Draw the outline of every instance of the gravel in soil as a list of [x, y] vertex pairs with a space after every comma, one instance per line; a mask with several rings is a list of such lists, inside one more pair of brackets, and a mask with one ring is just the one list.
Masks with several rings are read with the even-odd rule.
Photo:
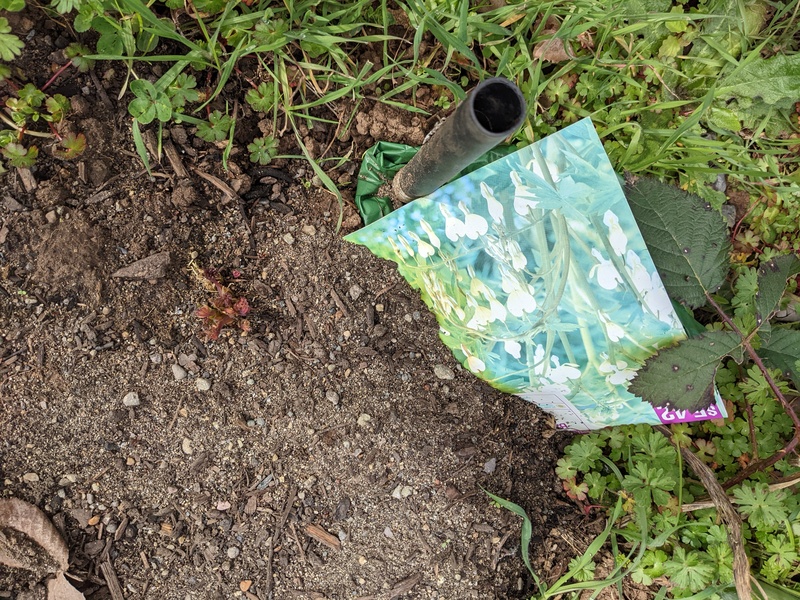
[[[123, 108], [103, 102], [119, 90], [113, 74], [71, 74], [60, 93], [70, 92], [74, 121], [90, 142], [86, 153], [71, 163], [43, 157], [30, 173], [10, 172], [2, 176], [0, 204], [0, 496], [26, 499], [47, 511], [70, 547], [70, 576], [88, 598], [110, 598], [113, 578], [126, 598], [362, 598], [523, 598], [529, 584], [519, 557], [519, 519], [489, 503], [482, 487], [523, 505], [534, 522], [533, 561], [551, 578], [561, 574], [572, 551], [561, 532], [583, 530], [583, 519], [562, 499], [553, 469], [565, 438], [537, 408], [489, 388], [464, 371], [438, 339], [436, 321], [391, 265], [340, 239], [359, 222], [348, 199], [343, 231], [335, 231], [340, 208], [302, 162], [279, 161], [265, 169], [251, 169], [245, 154], [232, 153], [228, 171], [222, 171], [219, 150], [197, 141], [181, 126], [166, 132], [172, 150], [149, 178], [133, 150]], [[249, 332], [231, 325], [210, 341], [195, 310], [213, 299], [192, 268], [212, 269], [236, 297], [248, 300]], [[355, 157], [380, 137], [417, 144], [423, 123], [380, 106], [378, 127], [366, 106], [346, 137]], [[41, 598], [44, 590], [33, 574], [0, 566], [0, 598]], [[357, 164], [342, 166], [340, 182], [352, 176]]]

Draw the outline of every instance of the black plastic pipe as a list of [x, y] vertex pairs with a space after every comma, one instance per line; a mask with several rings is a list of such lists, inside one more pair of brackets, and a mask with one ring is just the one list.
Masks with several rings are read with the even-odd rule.
[[526, 117], [526, 102], [519, 88], [509, 80], [502, 78], [491, 78], [482, 82], [471, 91], [465, 99], [421, 148], [411, 161], [396, 174], [393, 181], [393, 190], [398, 201], [406, 202], [431, 193], [455, 177], [459, 172], [519, 129]]

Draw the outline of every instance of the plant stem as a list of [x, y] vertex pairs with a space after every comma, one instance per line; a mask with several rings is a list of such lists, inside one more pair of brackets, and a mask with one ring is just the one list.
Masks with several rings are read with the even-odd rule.
[[792, 438], [783, 448], [767, 458], [752, 463], [722, 485], [722, 489], [727, 489], [742, 482], [752, 474], [770, 467], [793, 451], [800, 442], [800, 420], [795, 412], [773, 379], [769, 371], [753, 348], [749, 340], [741, 331], [724, 311], [714, 300], [710, 294], [706, 293], [707, 300], [720, 316], [723, 321], [736, 333], [741, 337], [744, 347], [753, 361], [759, 369], [776, 397], [789, 415], [794, 425], [794, 434]]
[[65, 71], [73, 64], [71, 60], [58, 69], [54, 75], [39, 89], [43, 92]]
[[20, 126], [15, 123], [10, 119], [2, 112], [0, 112], [0, 119], [10, 127], [24, 135], [28, 135], [36, 137], [49, 138], [55, 137], [51, 134], [42, 132], [32, 131], [26, 129]]

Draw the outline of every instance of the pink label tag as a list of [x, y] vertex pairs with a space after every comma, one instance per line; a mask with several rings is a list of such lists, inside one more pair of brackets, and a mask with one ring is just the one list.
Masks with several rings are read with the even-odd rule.
[[667, 424], [673, 423], [692, 422], [722, 418], [726, 417], [724, 413], [715, 402], [704, 410], [696, 411], [679, 410], [662, 407], [655, 407], [654, 409], [661, 422]]

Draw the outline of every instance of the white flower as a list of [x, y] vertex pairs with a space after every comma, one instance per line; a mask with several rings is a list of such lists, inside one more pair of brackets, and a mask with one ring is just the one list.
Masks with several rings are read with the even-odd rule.
[[645, 308], [662, 322], [674, 327], [679, 327], [679, 321], [675, 314], [670, 300], [657, 273], [650, 274], [642, 263], [640, 258], [633, 250], [629, 250], [626, 255], [626, 266], [629, 270], [633, 283], [643, 300]]
[[604, 224], [609, 228], [609, 241], [615, 253], [620, 256], [624, 256], [628, 241], [624, 231], [620, 225], [617, 215], [610, 210], [607, 210], [604, 215]]
[[468, 211], [464, 202], [459, 202], [458, 208], [465, 214], [464, 225], [464, 234], [470, 239], [475, 240], [484, 235], [488, 232], [488, 223], [485, 218], [477, 214]]
[[466, 365], [469, 370], [474, 373], [478, 373], [484, 371], [486, 367], [484, 362], [480, 359], [469, 352], [466, 347], [462, 343], [461, 348], [462, 352], [466, 355]]
[[519, 360], [521, 356], [521, 345], [517, 341], [511, 340], [506, 340], [504, 343], [504, 348], [507, 353], [515, 358]]
[[618, 359], [615, 364], [611, 364], [606, 354], [600, 356], [606, 360], [598, 366], [598, 370], [602, 373], [606, 374], [606, 378], [607, 382], [613, 385], [622, 385], [631, 380], [635, 377], [636, 371], [630, 368], [627, 362]]
[[506, 304], [509, 312], [516, 317], [521, 317], [526, 313], [531, 313], [535, 311], [537, 307], [537, 303], [532, 294], [524, 290], [515, 290], [509, 294]]
[[430, 257], [436, 253], [435, 248], [430, 244], [424, 241], [414, 232], [409, 232], [410, 237], [417, 242], [417, 252], [424, 258]]
[[423, 219], [419, 221], [420, 228], [421, 227], [428, 237], [430, 242], [435, 248], [439, 249], [442, 246], [438, 237], [434, 232], [431, 226], [428, 222]]
[[515, 186], [514, 203], [514, 209], [516, 213], [522, 216], [526, 216], [530, 210], [535, 209], [539, 203], [536, 195], [533, 189], [523, 183], [519, 175], [516, 171], [511, 171], [510, 176]]
[[467, 328], [478, 331], [485, 329], [486, 325], [494, 320], [491, 309], [483, 306], [476, 306], [472, 319], [466, 324]]
[[568, 364], [561, 365], [558, 357], [554, 356], [550, 359], [555, 367], [548, 371], [547, 376], [551, 381], [558, 384], [562, 384], [568, 381], [580, 378], [581, 372], [577, 367], [577, 365], [566, 363]]
[[445, 218], [445, 232], [446, 236], [450, 241], [455, 242], [466, 235], [465, 223], [453, 216], [443, 204], [439, 204], [440, 210]]
[[566, 363], [562, 365], [558, 356], [551, 356], [552, 367], [546, 364], [544, 357], [544, 347], [539, 343], [534, 352], [534, 373], [542, 378], [543, 382], [546, 379], [555, 384], [563, 384], [570, 380], [578, 379], [582, 375], [576, 364]]
[[497, 320], [504, 321], [506, 317], [506, 309], [496, 300], [491, 298], [489, 307], [478, 305], [474, 299], [468, 299], [468, 304], [475, 307], [475, 311], [471, 320], [467, 323], [467, 327], [474, 330], [483, 330], [487, 324], [491, 323]]
[[622, 282], [621, 276], [611, 261], [604, 258], [598, 249], [594, 248], [591, 252], [593, 256], [597, 259], [598, 264], [592, 267], [590, 272], [590, 276], [596, 276], [600, 286], [608, 290], [613, 290], [617, 288], [618, 284]]
[[503, 205], [495, 198], [493, 191], [485, 182], [481, 182], [480, 185], [482, 196], [486, 199], [489, 213], [495, 223], [500, 223], [503, 221]]
[[598, 318], [605, 326], [606, 333], [612, 342], [618, 342], [626, 336], [626, 330], [619, 325], [611, 321], [610, 316], [602, 312], [598, 312]]

